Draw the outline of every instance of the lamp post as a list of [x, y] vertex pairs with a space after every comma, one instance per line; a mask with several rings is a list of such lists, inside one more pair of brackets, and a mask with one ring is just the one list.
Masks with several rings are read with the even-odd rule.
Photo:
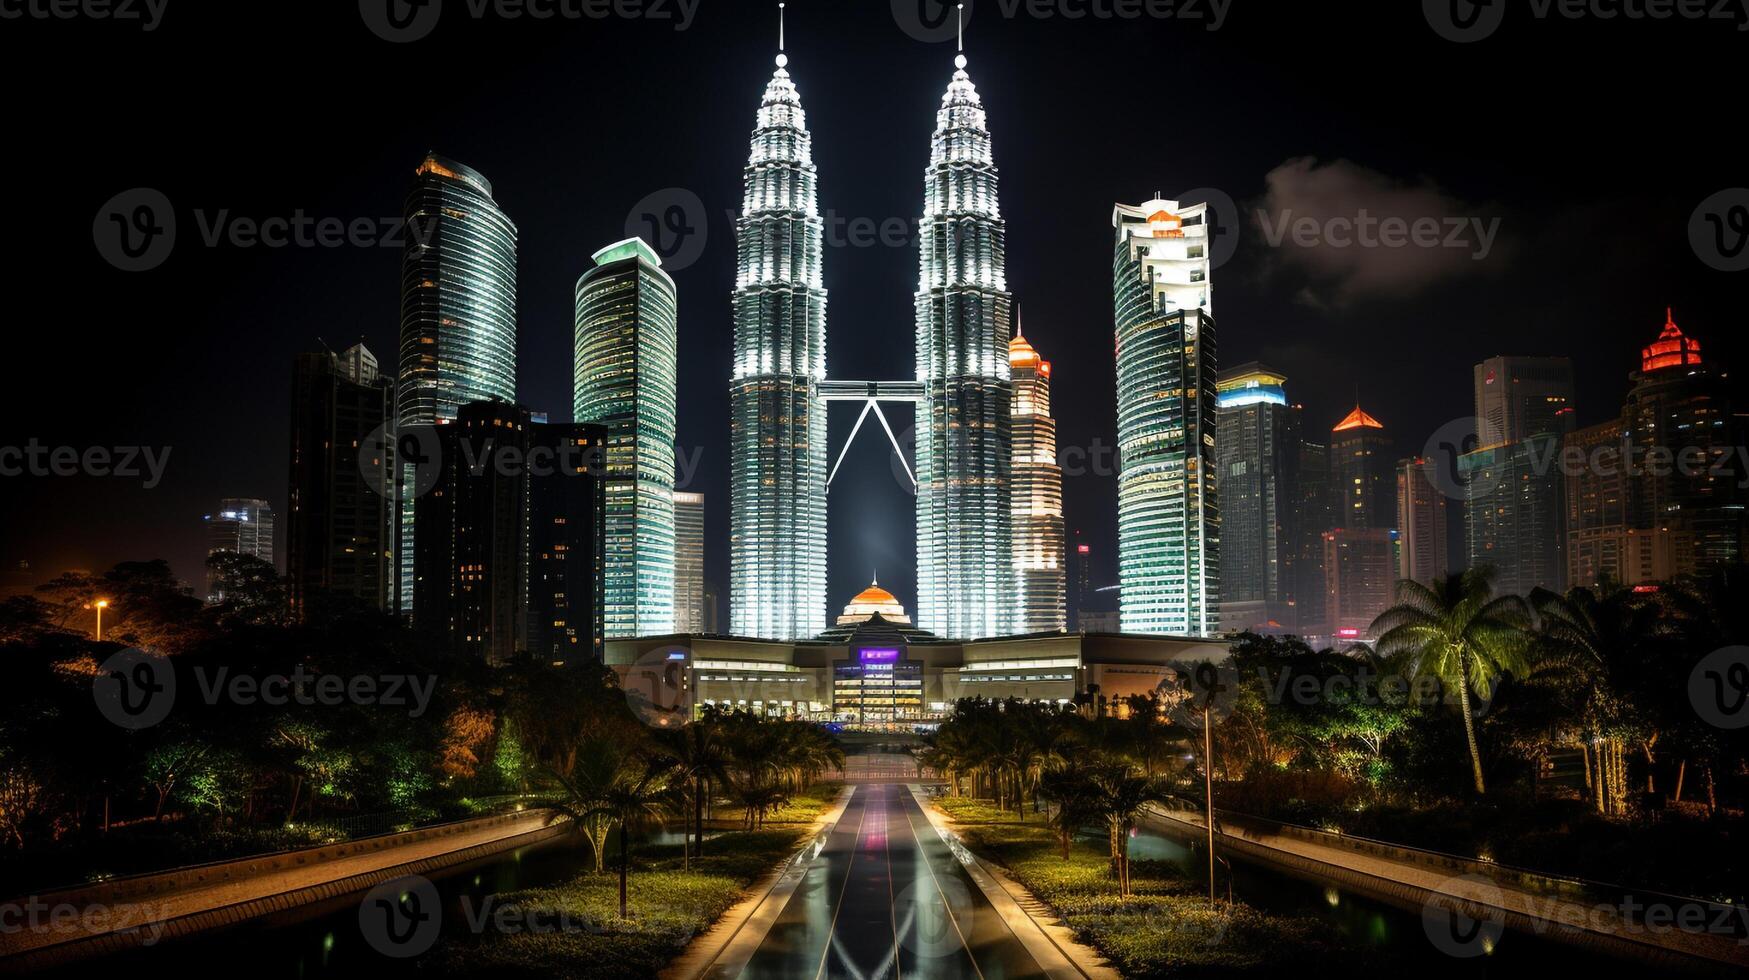
[[97, 599], [87, 607], [92, 608], [96, 610], [96, 623], [95, 638], [97, 642], [102, 642], [102, 617], [103, 611], [109, 604], [108, 599]]

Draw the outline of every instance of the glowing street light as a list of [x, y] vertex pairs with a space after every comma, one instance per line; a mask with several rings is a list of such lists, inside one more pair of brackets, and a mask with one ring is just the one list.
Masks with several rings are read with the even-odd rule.
[[101, 642], [102, 638], [102, 615], [103, 611], [109, 604], [108, 599], [99, 599], [89, 604], [85, 608], [92, 608], [96, 610], [96, 634], [95, 638], [97, 642]]

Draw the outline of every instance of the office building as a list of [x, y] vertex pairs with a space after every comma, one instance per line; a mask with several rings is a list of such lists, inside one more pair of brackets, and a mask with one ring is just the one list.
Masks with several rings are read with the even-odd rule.
[[1296, 547], [1294, 520], [1300, 458], [1299, 412], [1288, 401], [1285, 390], [1286, 375], [1254, 362], [1221, 372], [1217, 378], [1217, 477], [1220, 489], [1222, 621], [1224, 630], [1274, 631], [1290, 629], [1294, 620]]
[[[275, 562], [274, 538], [275, 528], [274, 512], [266, 500], [251, 498], [226, 498], [221, 500], [217, 511], [204, 517], [208, 557], [223, 552], [252, 556], [270, 564]], [[208, 567], [207, 592], [209, 602], [221, 602], [224, 598], [222, 584]]]
[[677, 492], [673, 495], [675, 522], [675, 633], [715, 632], [706, 628], [707, 617], [707, 600], [704, 575], [705, 551], [705, 496], [699, 493]]
[[1433, 480], [1435, 461], [1422, 457], [1414, 457], [1398, 462], [1396, 472], [1397, 510], [1397, 528], [1399, 532], [1398, 578], [1430, 585], [1453, 570], [1449, 552], [1447, 499]]
[[1058, 632], [1066, 628], [1066, 539], [1062, 503], [1062, 471], [1057, 459], [1056, 425], [1051, 413], [1052, 367], [1019, 332], [1008, 347], [1014, 392], [1012, 406], [1013, 561], [1017, 576], [1016, 591], [1020, 605], [1016, 633]]

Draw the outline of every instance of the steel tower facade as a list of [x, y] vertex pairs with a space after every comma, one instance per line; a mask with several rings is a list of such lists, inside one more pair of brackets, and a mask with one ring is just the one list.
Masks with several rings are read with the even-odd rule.
[[1018, 618], [1011, 544], [1011, 376], [1007, 345], [1011, 334], [1012, 300], [1005, 280], [1005, 226], [998, 203], [998, 179], [985, 112], [961, 54], [938, 111], [925, 178], [924, 210], [920, 231], [920, 287], [915, 295], [916, 373], [925, 390], [916, 426], [918, 626], [951, 638], [975, 638], [1011, 634]]
[[1056, 428], [1050, 401], [1052, 366], [1020, 333], [1010, 343], [1010, 360], [1014, 391], [1012, 421], [1013, 543], [1020, 616], [1015, 628], [1023, 634], [1065, 630], [1066, 537], [1062, 503], [1062, 468], [1058, 462]]
[[737, 635], [779, 639], [812, 638], [825, 628], [827, 561], [827, 415], [818, 384], [825, 379], [826, 292], [822, 282], [823, 225], [816, 202], [816, 169], [799, 95], [781, 53], [760, 105], [744, 177], [743, 207], [737, 223], [737, 280], [733, 297], [735, 338], [731, 401], [731, 631]]

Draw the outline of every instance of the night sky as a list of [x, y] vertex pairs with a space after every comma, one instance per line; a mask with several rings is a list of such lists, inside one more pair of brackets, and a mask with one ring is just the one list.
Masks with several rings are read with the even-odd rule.
[[[398, 324], [398, 249], [206, 247], [203, 216], [385, 218], [398, 215], [415, 166], [431, 148], [482, 171], [519, 229], [519, 397], [559, 421], [571, 414], [573, 285], [595, 249], [625, 236], [628, 214], [647, 194], [683, 187], [703, 202], [703, 252], [675, 276], [680, 292], [680, 444], [701, 463], [688, 489], [708, 494], [709, 574], [727, 590], [727, 426], [733, 227], [750, 132], [776, 47], [775, 4], [703, 0], [686, 31], [671, 0], [664, 19], [474, 19], [463, 0], [450, 0], [429, 38], [392, 45], [367, 30], [356, 3], [170, 3], [157, 29], [88, 20], [0, 19], [0, 77], [8, 93], [5, 258], [8, 371], [0, 446], [171, 446], [166, 479], [4, 477], [0, 560], [49, 572], [163, 556], [191, 583], [202, 581], [203, 516], [224, 496], [262, 496], [284, 510], [291, 356], [325, 342], [337, 351], [360, 338], [392, 369]], [[1536, 21], [1517, 3], [1495, 36], [1463, 46], [1437, 36], [1417, 3], [1313, 4], [1235, 0], [1217, 32], [1202, 19], [1065, 19], [1105, 3], [1006, 5], [978, 0], [968, 26], [969, 69], [990, 114], [1008, 234], [1008, 277], [1031, 340], [1052, 361], [1062, 446], [1112, 445], [1114, 430], [1110, 207], [1212, 186], [1239, 202], [1239, 249], [1214, 275], [1220, 364], [1260, 359], [1283, 371], [1311, 429], [1328, 429], [1360, 399], [1410, 455], [1441, 424], [1470, 412], [1470, 365], [1492, 354], [1569, 354], [1576, 364], [1581, 425], [1617, 411], [1639, 348], [1657, 333], [1667, 304], [1713, 360], [1742, 364], [1746, 274], [1714, 271], [1689, 244], [1689, 217], [1708, 195], [1743, 184], [1740, 98], [1748, 35], [1729, 22]], [[814, 138], [823, 210], [851, 230], [918, 216], [933, 115], [952, 70], [953, 46], [911, 38], [886, 0], [796, 0], [789, 5], [789, 54]], [[917, 251], [910, 239], [826, 250], [830, 373], [837, 378], [911, 378]], [[912, 498], [893, 476], [884, 439], [866, 431], [831, 492], [831, 607], [842, 605], [878, 567], [882, 581], [913, 608]], [[1491, 252], [1270, 247], [1254, 216], [1372, 213], [1500, 219]], [[179, 235], [169, 261], [147, 273], [119, 272], [93, 246], [93, 218], [110, 197], [136, 186], [159, 189], [175, 206]], [[1101, 582], [1115, 580], [1115, 479], [1107, 473], [1066, 480], [1067, 518], [1102, 554]], [[859, 408], [840, 404], [832, 412], [834, 457]]]

